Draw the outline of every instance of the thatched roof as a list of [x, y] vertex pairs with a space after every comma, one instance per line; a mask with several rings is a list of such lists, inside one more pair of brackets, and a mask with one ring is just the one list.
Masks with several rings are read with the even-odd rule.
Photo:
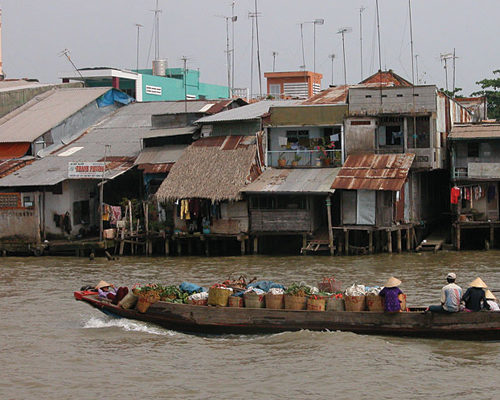
[[226, 137], [212, 137], [200, 139], [188, 147], [172, 168], [169, 174], [158, 190], [156, 196], [161, 200], [172, 200], [192, 198], [209, 199], [213, 201], [231, 200], [235, 201], [241, 198], [240, 190], [247, 184], [254, 180], [261, 172], [258, 160], [257, 146], [255, 137], [233, 136]]

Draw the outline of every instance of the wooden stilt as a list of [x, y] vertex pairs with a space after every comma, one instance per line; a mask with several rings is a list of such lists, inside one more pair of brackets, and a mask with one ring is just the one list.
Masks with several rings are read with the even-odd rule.
[[253, 254], [258, 254], [259, 250], [258, 246], [259, 240], [258, 236], [255, 236], [253, 240]]
[[241, 237], [240, 240], [240, 245], [241, 255], [244, 256], [246, 252], [246, 242], [244, 237]]
[[193, 252], [193, 244], [192, 240], [194, 239], [190, 238], [188, 240], [188, 255], [191, 256]]
[[368, 233], [368, 242], [369, 254], [373, 254], [373, 231], [369, 230]]
[[326, 200], [327, 211], [328, 225], [329, 239], [329, 243], [330, 255], [334, 256], [334, 243], [333, 236], [332, 221], [331, 202], [331, 198], [329, 195]]
[[401, 229], [397, 229], [396, 233], [397, 243], [397, 252], [400, 253], [402, 252], [402, 238]]
[[165, 236], [165, 245], [164, 243], [165, 249], [165, 254], [166, 256], [170, 256], [170, 241], [168, 236]]
[[181, 242], [180, 240], [176, 240], [177, 250], [177, 254], [178, 256], [182, 256], [182, 247]]
[[494, 228], [493, 224], [490, 224], [490, 248], [491, 250], [494, 246]]
[[411, 231], [408, 227], [406, 230], [406, 249], [409, 253], [411, 250]]
[[460, 226], [458, 223], [456, 226], [456, 250], [459, 251], [461, 250], [461, 231]]
[[387, 230], [387, 249], [388, 253], [392, 253], [392, 232], [389, 230]]
[[344, 235], [345, 239], [344, 244], [344, 255], [348, 255], [349, 253], [349, 230], [345, 229], [347, 230], [344, 230]]
[[205, 239], [205, 254], [208, 258], [210, 256], [209, 243], [209, 239], [207, 239], [209, 238]]

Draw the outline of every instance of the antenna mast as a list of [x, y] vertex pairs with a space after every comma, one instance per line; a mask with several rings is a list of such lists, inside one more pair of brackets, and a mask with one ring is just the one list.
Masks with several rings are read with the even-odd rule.
[[342, 42], [343, 54], [344, 74], [344, 83], [347, 87], [347, 77], [346, 62], [345, 43], [345, 33], [348, 33], [352, 31], [352, 28], [348, 27], [344, 27], [339, 29], [337, 33], [337, 34], [341, 34]]
[[231, 66], [232, 64], [231, 83], [231, 96], [233, 96], [234, 85], [235, 63], [235, 34], [234, 25], [237, 20], [237, 16], [235, 16], [235, 5], [236, 1], [232, 1], [232, 15], [231, 19], [232, 25], [232, 51], [231, 55], [232, 61]]
[[86, 87], [85, 79], [79, 70], [73, 62], [70, 57], [70, 52], [67, 48], [60, 52], [59, 56], [66, 56], [66, 57], [73, 67], [77, 73], [78, 73], [82, 80], [84, 88], [85, 87]]
[[262, 87], [261, 70], [260, 49], [259, 32], [258, 17], [259, 15], [257, 6], [258, 0], [255, 0], [255, 15], [256, 35], [257, 55], [258, 70], [259, 76], [259, 81], [260, 97], [262, 97]]
[[275, 72], [275, 70], [276, 58], [279, 53], [277, 51], [273, 51], [272, 53], [273, 59], [273, 72]]
[[331, 54], [328, 56], [331, 60], [331, 84], [333, 87], [334, 83], [334, 64], [335, 54]]
[[362, 19], [362, 14], [365, 9], [366, 11], [366, 7], [362, 6], [361, 6], [359, 10], [360, 16], [360, 66], [361, 82], [363, 79], [363, 38]]
[[155, 10], [151, 10], [154, 12], [155, 18], [155, 29], [154, 27], [155, 33], [155, 60], [159, 60], [160, 55], [159, 57], [160, 48], [159, 50], [160, 43], [159, 22], [159, 18], [160, 14], [162, 11], [159, 7], [159, 0], [156, 0], [156, 5]]

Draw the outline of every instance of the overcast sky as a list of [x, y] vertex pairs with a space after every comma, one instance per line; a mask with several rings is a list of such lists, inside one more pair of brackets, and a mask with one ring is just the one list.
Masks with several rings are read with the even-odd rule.
[[[73, 60], [78, 67], [107, 66], [122, 68], [136, 68], [136, 23], [144, 24], [140, 36], [140, 67], [150, 67], [154, 46], [149, 51], [152, 36], [154, 0], [0, 0], [2, 11], [2, 42], [4, 71], [8, 78], [36, 78], [43, 82], [56, 82], [59, 72], [71, 70], [71, 64], [58, 54], [65, 48], [69, 48]], [[316, 27], [316, 71], [324, 74], [323, 87], [331, 83], [331, 60], [328, 56], [334, 53], [334, 83], [343, 83], [342, 41], [337, 32], [340, 27], [353, 27], [345, 38], [348, 83], [360, 82], [360, 36], [359, 9], [363, 4], [363, 68], [365, 77], [379, 69], [376, 31], [375, 0], [258, 0], [260, 47], [262, 72], [271, 71], [273, 60], [272, 52], [277, 51], [276, 71], [299, 70], [302, 63], [300, 23], [322, 18], [326, 24]], [[418, 59], [419, 82], [445, 87], [445, 73], [439, 55], [456, 50], [456, 86], [464, 88], [466, 96], [478, 88], [475, 82], [491, 75], [493, 70], [500, 68], [500, 53], [498, 49], [500, 0], [412, 0], [414, 46]], [[170, 67], [181, 66], [181, 56], [188, 56], [188, 67], [200, 69], [202, 82], [224, 84], [227, 80], [225, 49], [226, 43], [225, 20], [219, 16], [231, 16], [231, 0], [159, 0], [162, 11], [160, 19], [160, 56], [167, 59]], [[382, 65], [411, 80], [411, 62], [408, 9], [408, 0], [379, 0], [381, 33]], [[251, 21], [247, 14], [254, 9], [254, 0], [235, 0], [235, 10], [238, 20], [235, 24], [235, 87], [250, 87], [251, 39]], [[313, 24], [304, 24], [303, 29], [307, 70], [313, 70]], [[448, 68], [450, 90], [452, 83], [451, 59]], [[254, 86], [258, 86], [255, 71]]]

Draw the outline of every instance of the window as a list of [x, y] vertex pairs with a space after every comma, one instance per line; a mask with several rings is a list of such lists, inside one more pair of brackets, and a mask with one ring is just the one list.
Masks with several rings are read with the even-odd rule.
[[90, 201], [87, 200], [83, 201], [78, 201], [73, 203], [73, 220], [75, 225], [80, 224], [88, 224], [90, 221], [89, 202]]
[[468, 157], [470, 158], [474, 158], [479, 157], [479, 143], [468, 143], [467, 145]]
[[403, 145], [403, 122], [402, 118], [392, 117], [386, 117], [380, 119], [380, 126], [378, 130], [379, 140], [379, 145], [386, 146], [399, 146]]
[[269, 91], [271, 96], [279, 98], [281, 95], [281, 85], [279, 84], [270, 84], [269, 87]]
[[307, 209], [307, 199], [303, 196], [285, 196], [254, 196], [250, 198], [250, 209], [273, 210], [294, 210], [292, 209], [302, 210]]
[[430, 148], [430, 119], [427, 115], [422, 117], [416, 117], [416, 129], [414, 132], [414, 117], [407, 118], [408, 140], [411, 148]]
[[286, 131], [287, 143], [291, 149], [298, 149], [299, 147], [300, 146], [308, 148], [310, 144], [309, 137], [309, 131], [307, 130], [288, 130]]

